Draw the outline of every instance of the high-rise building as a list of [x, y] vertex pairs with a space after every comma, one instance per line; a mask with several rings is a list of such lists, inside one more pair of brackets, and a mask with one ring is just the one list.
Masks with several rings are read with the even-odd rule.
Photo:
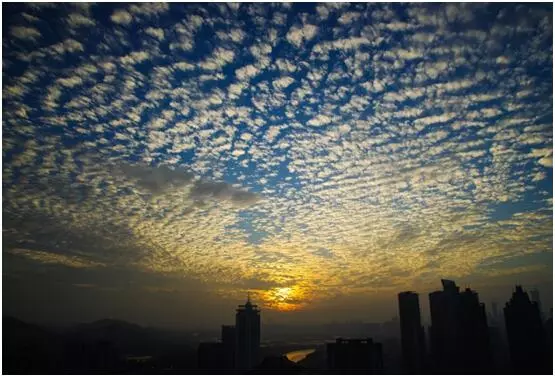
[[430, 333], [431, 347], [434, 367], [438, 373], [448, 372], [458, 364], [458, 342], [459, 337], [458, 312], [458, 301], [459, 289], [454, 282], [447, 280], [441, 280], [443, 285], [443, 291], [437, 291], [429, 294], [429, 299], [431, 319]]
[[541, 318], [537, 302], [531, 301], [527, 293], [523, 290], [521, 286], [516, 286], [515, 290], [511, 298], [506, 304], [504, 309], [505, 321], [511, 361], [514, 373], [519, 374], [552, 374], [552, 368], [550, 365], [552, 361], [547, 353], [548, 348]]
[[538, 289], [534, 289], [530, 290], [530, 297], [531, 301], [536, 302], [538, 307], [538, 310], [540, 314], [540, 319], [541, 317], [543, 321], [543, 314], [540, 296]]
[[381, 343], [375, 343], [371, 338], [361, 339], [348, 339], [338, 338], [335, 343], [327, 343], [327, 358], [328, 370], [342, 372], [363, 372], [367, 374], [380, 374], [383, 370], [383, 360], [382, 347]]
[[223, 364], [224, 356], [224, 351], [222, 343], [218, 342], [211, 342], [209, 343], [200, 343], [198, 349], [198, 365], [199, 369], [206, 370], [217, 371], [226, 370]]
[[477, 372], [487, 374], [491, 373], [492, 363], [489, 330], [486, 312], [484, 304], [480, 302], [477, 293], [468, 288], [460, 294], [461, 307], [460, 311], [462, 350], [461, 354], [463, 365], [462, 370], [466, 373], [473, 373]]
[[235, 353], [236, 351], [236, 361], [235, 365], [237, 370], [252, 370], [259, 362], [260, 334], [260, 311], [257, 306], [252, 304], [249, 297], [245, 305], [240, 305], [236, 312], [236, 335], [237, 339]]
[[423, 374], [425, 358], [425, 343], [424, 330], [421, 323], [419, 300], [418, 293], [407, 291], [398, 294], [402, 352], [403, 356], [403, 364], [404, 372], [410, 374]]
[[230, 370], [234, 369], [235, 365], [235, 352], [237, 340], [236, 334], [236, 330], [235, 326], [229, 326], [223, 325], [222, 328], [221, 337], [223, 346], [224, 358], [223, 362], [225, 369]]
[[431, 317], [431, 334], [432, 351], [436, 373], [455, 373], [459, 374], [480, 373], [490, 373], [491, 361], [489, 342], [489, 334], [484, 305], [479, 302], [477, 293], [468, 289], [461, 293], [459, 288], [453, 281], [442, 279], [443, 291], [437, 291], [429, 294]]

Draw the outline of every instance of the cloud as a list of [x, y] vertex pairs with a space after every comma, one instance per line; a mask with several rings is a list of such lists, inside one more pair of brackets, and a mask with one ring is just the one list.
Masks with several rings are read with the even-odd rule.
[[60, 265], [73, 268], [87, 268], [106, 267], [104, 263], [95, 262], [76, 256], [69, 256], [50, 252], [27, 249], [11, 249], [7, 250], [8, 253], [23, 257], [42, 264], [51, 264]]
[[240, 189], [236, 188], [224, 182], [208, 182], [196, 182], [193, 187], [190, 193], [190, 198], [194, 200], [203, 201], [210, 199], [223, 200], [229, 200], [234, 204], [240, 206], [247, 206], [256, 203], [259, 199], [259, 195]]
[[235, 51], [223, 48], [216, 48], [213, 52], [211, 56], [207, 59], [199, 64], [202, 69], [209, 70], [218, 70], [230, 63], [234, 61], [235, 55]]
[[41, 33], [36, 28], [30, 27], [20, 26], [16, 26], [11, 28], [10, 33], [13, 37], [24, 40], [36, 41], [37, 39], [42, 37]]
[[114, 167], [113, 172], [122, 174], [135, 180], [139, 186], [146, 189], [155, 194], [159, 194], [169, 190], [181, 187], [193, 181], [193, 174], [180, 168], [174, 169], [164, 166], [155, 167], [136, 165], [122, 165]]
[[120, 62], [123, 64], [127, 65], [131, 65], [135, 64], [140, 63], [150, 58], [150, 56], [148, 52], [144, 51], [134, 51], [129, 54], [124, 56], [120, 58]]
[[455, 113], [442, 113], [444, 114], [430, 116], [417, 119], [416, 118], [415, 124], [417, 128], [421, 130], [430, 125], [441, 123], [445, 123], [450, 121], [456, 117], [458, 115]]
[[248, 80], [258, 75], [260, 71], [260, 69], [259, 69], [253, 65], [249, 65], [236, 69], [235, 74], [238, 79], [242, 81]]
[[232, 186], [224, 182], [213, 182], [205, 180], [194, 180], [194, 175], [189, 171], [182, 168], [172, 169], [166, 166], [153, 167], [149, 166], [131, 165], [116, 166], [112, 170], [113, 174], [120, 173], [135, 181], [137, 185], [156, 195], [163, 194], [167, 194], [178, 189], [191, 185], [191, 189], [188, 196], [189, 199], [195, 201], [204, 201], [209, 199], [222, 200], [228, 200], [237, 205], [243, 206], [252, 204], [260, 200], [258, 195]]
[[[536, 250], [551, 250], [552, 216], [543, 208], [549, 195], [548, 171], [552, 166], [551, 12], [519, 12], [508, 26], [506, 17], [488, 18], [481, 29], [462, 32], [452, 26], [467, 25], [475, 8], [406, 4], [402, 21], [391, 6], [370, 4], [317, 4], [314, 14], [283, 5], [205, 4], [191, 7], [144, 3], [112, 8], [104, 18], [97, 12], [70, 6], [57, 7], [60, 17], [41, 27], [52, 8], [30, 7], [33, 17], [13, 17], [5, 25], [16, 48], [6, 49], [3, 130], [3, 216], [6, 241], [12, 249], [35, 250], [157, 273], [170, 272], [211, 281], [228, 297], [234, 297], [232, 285], [264, 280], [269, 288], [301, 285], [309, 300], [327, 300], [335, 294], [352, 294], [370, 289], [398, 289], [440, 275], [470, 276], [483, 259]], [[491, 210], [501, 205], [511, 211], [523, 201], [530, 204], [528, 215], [497, 221]], [[242, 18], [219, 16], [239, 11], [251, 16], [254, 29], [248, 33]], [[31, 26], [41, 35], [15, 37], [10, 31]], [[52, 32], [69, 28], [73, 38]], [[45, 46], [20, 42], [34, 38]]]
[[333, 120], [329, 116], [322, 114], [320, 114], [315, 117], [309, 120], [307, 124], [314, 127], [319, 127], [327, 125]]
[[67, 21], [70, 26], [75, 28], [80, 27], [86, 27], [95, 26], [96, 22], [93, 20], [81, 14], [77, 13], [72, 13], [68, 16]]
[[161, 41], [164, 39], [164, 30], [160, 28], [157, 28], [149, 27], [145, 29], [145, 33]]
[[151, 17], [167, 12], [169, 9], [169, 3], [141, 3], [139, 4], [134, 4], [129, 7], [129, 11], [134, 14]]
[[286, 36], [287, 41], [292, 44], [299, 48], [303, 43], [311, 40], [315, 37], [318, 32], [318, 27], [314, 25], [310, 24], [305, 24], [300, 28], [296, 26], [292, 26], [288, 32]]
[[338, 18], [338, 22], [343, 25], [352, 23], [360, 18], [361, 14], [356, 12], [345, 12]]
[[283, 76], [285, 77], [281, 77], [278, 79], [273, 81], [272, 84], [275, 88], [280, 89], [284, 89], [288, 87], [296, 81], [293, 78], [288, 76]]
[[112, 21], [113, 22], [117, 24], [128, 25], [132, 22], [133, 19], [130, 13], [122, 9], [118, 9], [110, 17]]
[[543, 148], [539, 149], [534, 149], [530, 152], [529, 156], [534, 158], [541, 157], [538, 161], [539, 164], [546, 167], [551, 167], [553, 166], [552, 159], [553, 150], [549, 148]]

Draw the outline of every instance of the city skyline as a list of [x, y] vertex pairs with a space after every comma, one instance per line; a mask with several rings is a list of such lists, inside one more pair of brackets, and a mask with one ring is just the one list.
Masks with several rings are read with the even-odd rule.
[[[3, 328], [8, 335], [3, 338], [3, 343], [9, 351], [4, 372], [29, 373], [40, 371], [46, 374], [71, 371], [80, 373], [100, 370], [117, 374], [127, 372], [154, 374], [164, 372], [232, 374], [254, 371], [278, 372], [285, 374], [328, 372], [352, 374], [481, 374], [549, 374], [552, 370], [552, 309], [548, 318], [540, 311], [539, 293], [536, 288], [529, 293], [519, 285], [515, 286], [503, 309], [503, 325], [494, 306], [492, 313], [487, 313], [478, 292], [467, 287], [463, 291], [453, 280], [441, 279], [442, 290], [430, 292], [431, 323], [427, 331], [422, 327], [418, 293], [411, 290], [398, 293], [398, 319], [376, 326], [326, 327], [316, 332], [306, 328], [287, 334], [281, 332], [262, 338], [263, 331], [261, 311], [248, 295], [245, 304], [237, 306], [234, 325], [222, 325], [218, 342], [208, 341], [196, 332], [185, 338], [170, 331], [163, 334], [154, 328], [144, 329], [134, 324], [108, 319], [66, 328], [43, 328], [3, 315]], [[181, 337], [182, 346], [174, 343]]]
[[32, 322], [76, 323], [114, 317], [149, 325], [208, 328], [231, 322], [228, 316], [249, 291], [269, 325], [386, 320], [396, 315], [398, 291], [419, 291], [423, 325], [429, 317], [426, 293], [436, 290], [438, 276], [480, 292], [481, 303], [504, 302], [516, 284], [540, 290], [544, 313], [553, 306], [552, 131], [552, 4], [223, 3], [217, 4], [141, 3], [3, 4], [3, 301], [5, 313]]

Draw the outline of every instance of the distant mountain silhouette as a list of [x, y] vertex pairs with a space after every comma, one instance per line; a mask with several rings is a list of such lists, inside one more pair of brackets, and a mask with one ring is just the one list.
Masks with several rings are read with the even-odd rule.
[[196, 351], [183, 333], [147, 328], [120, 320], [104, 319], [90, 323], [81, 324], [67, 328], [54, 330], [22, 321], [12, 317], [3, 317], [3, 374], [51, 374], [116, 373], [150, 373], [178, 371], [190, 371], [196, 369]]
[[3, 317], [2, 332], [3, 351], [2, 360], [3, 368], [2, 372], [6, 374], [18, 373], [23, 374], [54, 372], [57, 368], [62, 355], [61, 348], [62, 342], [55, 335], [39, 326], [27, 323], [12, 317]]
[[129, 353], [136, 354], [150, 354], [155, 351], [155, 337], [152, 332], [138, 325], [119, 320], [109, 319], [103, 319], [91, 323], [81, 324], [71, 329], [67, 334], [70, 339], [78, 339], [82, 341], [95, 343], [100, 342], [106, 342], [111, 344], [118, 349], [124, 350]]

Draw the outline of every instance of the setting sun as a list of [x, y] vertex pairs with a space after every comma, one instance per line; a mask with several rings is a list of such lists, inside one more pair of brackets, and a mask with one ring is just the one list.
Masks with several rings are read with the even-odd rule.
[[302, 300], [307, 296], [297, 285], [292, 287], [284, 287], [274, 288], [268, 291], [263, 294], [263, 298], [269, 308], [275, 309], [279, 311], [293, 311], [302, 308], [306, 303]]

